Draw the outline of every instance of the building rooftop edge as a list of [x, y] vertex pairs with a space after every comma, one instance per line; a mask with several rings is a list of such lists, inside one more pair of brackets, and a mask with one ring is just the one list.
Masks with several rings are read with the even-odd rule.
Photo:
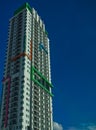
[[27, 3], [25, 3], [16, 10], [14, 11], [14, 15], [16, 15], [24, 9], [27, 8], [32, 14], [32, 9], [30, 5], [28, 4], [30, 3], [25, 2]]
[[[32, 9], [36, 11], [37, 12], [34, 8], [31, 8], [30, 4], [27, 2], [25, 3], [17, 9], [14, 11], [14, 16], [13, 17], [21, 12], [22, 10], [27, 9], [31, 12], [29, 13], [32, 13]], [[48, 37], [48, 33], [47, 30], [45, 30], [45, 33]], [[44, 25], [44, 22], [43, 23]]]

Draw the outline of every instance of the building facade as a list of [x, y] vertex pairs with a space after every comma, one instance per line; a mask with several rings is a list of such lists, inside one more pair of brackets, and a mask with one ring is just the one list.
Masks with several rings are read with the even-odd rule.
[[14, 12], [14, 15], [10, 20], [8, 36], [8, 44], [6, 54], [6, 59], [4, 67], [4, 77], [2, 81], [2, 96], [1, 111], [0, 126], [0, 130], [53, 130], [52, 106], [52, 95], [53, 97], [52, 90], [51, 90], [53, 86], [51, 82], [50, 63], [50, 51], [48, 34], [45, 28], [45, 26], [39, 15], [37, 13], [34, 8], [31, 8], [29, 4], [27, 3], [26, 3]]

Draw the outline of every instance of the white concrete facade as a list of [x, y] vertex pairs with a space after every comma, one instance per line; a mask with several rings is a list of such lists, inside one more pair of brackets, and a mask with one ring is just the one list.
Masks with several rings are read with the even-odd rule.
[[51, 90], [53, 86], [52, 86], [51, 82], [50, 61], [50, 48], [48, 34], [46, 33], [45, 26], [39, 15], [37, 13], [34, 8], [31, 9], [27, 2], [26, 4], [16, 11], [14, 15], [10, 20], [9, 32], [8, 43], [6, 58], [4, 73], [4, 78], [2, 83], [3, 85], [2, 99], [1, 110], [0, 126], [0, 130], [53, 130], [52, 104], [52, 92]]

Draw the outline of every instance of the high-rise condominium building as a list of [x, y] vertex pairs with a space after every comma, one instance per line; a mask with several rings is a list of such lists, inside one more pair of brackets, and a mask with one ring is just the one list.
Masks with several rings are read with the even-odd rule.
[[51, 89], [52, 89], [50, 69], [50, 55], [49, 40], [48, 35], [43, 22], [40, 17], [34, 9], [35, 8], [31, 8], [29, 4], [27, 3], [26, 3], [14, 12], [14, 15], [10, 20], [8, 36], [8, 44], [6, 54], [6, 61], [4, 67], [4, 77], [2, 81], [3, 90], [2, 91], [1, 115], [0, 122], [0, 130], [53, 130], [52, 109], [52, 97], [53, 95]]

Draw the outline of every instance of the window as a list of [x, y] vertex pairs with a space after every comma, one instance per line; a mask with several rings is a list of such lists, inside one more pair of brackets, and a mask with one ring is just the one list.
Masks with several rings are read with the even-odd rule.
[[20, 113], [20, 116], [23, 116], [23, 113]]
[[29, 112], [29, 109], [26, 109], [27, 112]]
[[[18, 127], [21, 129], [24, 127], [21, 125]], [[18, 121], [23, 122], [21, 120]]]

